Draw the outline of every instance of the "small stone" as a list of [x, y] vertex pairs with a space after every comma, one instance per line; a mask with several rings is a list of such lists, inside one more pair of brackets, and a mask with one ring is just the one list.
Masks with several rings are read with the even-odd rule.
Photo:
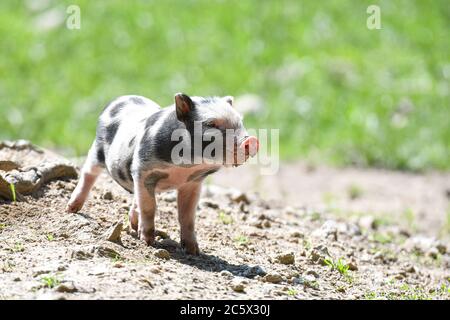
[[16, 277], [12, 280], [16, 282], [22, 281], [21, 280], [21, 278], [20, 277]]
[[374, 255], [373, 258], [376, 259], [383, 259], [383, 253], [381, 251], [377, 251]]
[[159, 249], [155, 251], [154, 255], [159, 258], [167, 260], [171, 259], [170, 258], [170, 254], [167, 250], [163, 249]]
[[436, 247], [436, 248], [440, 254], [445, 254], [447, 250], [446, 246], [445, 245], [441, 243], [437, 243], [435, 247]]
[[229, 271], [227, 270], [223, 270], [219, 273], [220, 275], [221, 276], [227, 278], [233, 278], [233, 274]]
[[307, 275], [311, 275], [315, 277], [315, 278], [319, 278], [319, 274], [315, 271], [311, 269], [308, 270], [304, 273]]
[[276, 261], [279, 263], [288, 265], [290, 264], [294, 264], [295, 262], [295, 258], [294, 253], [290, 252], [290, 253], [281, 254], [277, 256], [276, 257]]
[[73, 259], [82, 260], [86, 260], [92, 258], [93, 256], [91, 253], [81, 249], [82, 250], [75, 250], [71, 251], [71, 258]]
[[121, 221], [119, 221], [113, 225], [107, 232], [106, 235], [107, 235], [106, 238], [108, 241], [115, 242], [120, 242], [121, 240], [121, 233], [123, 229], [123, 222]]
[[312, 261], [320, 264], [325, 266], [326, 265], [325, 259], [331, 257], [331, 256], [328, 251], [328, 248], [323, 245], [319, 245], [319, 246], [313, 248], [313, 249], [310, 254], [310, 260], [312, 260]]
[[271, 226], [271, 222], [269, 220], [265, 220], [263, 223], [263, 226], [266, 228], [270, 228]]
[[257, 266], [252, 266], [245, 269], [242, 273], [242, 275], [243, 277], [252, 278], [259, 276], [264, 276], [266, 275], [266, 271], [260, 266], [256, 265]]
[[355, 261], [352, 261], [347, 264], [349, 270], [352, 271], [357, 271], [358, 269], [357, 265]]
[[290, 237], [295, 238], [304, 238], [304, 234], [300, 232], [296, 231], [292, 232], [290, 235]]
[[414, 266], [410, 265], [412, 266], [408, 266], [405, 270], [406, 272], [411, 273], [416, 273], [417, 271], [417, 270]]
[[434, 259], [437, 259], [439, 255], [439, 252], [437, 248], [435, 247], [433, 247], [428, 250], [427, 255]]
[[113, 198], [113, 195], [111, 191], [105, 191], [107, 192], [103, 193], [102, 198], [105, 200], [113, 200], [114, 196]]
[[275, 284], [280, 283], [283, 279], [281, 275], [279, 273], [275, 272], [271, 272], [267, 274], [265, 274], [267, 275], [263, 278], [265, 282], [273, 283]]
[[155, 274], [159, 274], [161, 271], [159, 267], [153, 267], [150, 269], [150, 273], [151, 272]]
[[202, 202], [203, 206], [213, 209], [219, 209], [219, 207], [220, 207], [218, 203], [212, 200], [205, 200]]
[[231, 284], [231, 288], [236, 292], [242, 293], [243, 291], [244, 293], [245, 288], [244, 283], [241, 281], [236, 281]]
[[98, 255], [102, 257], [106, 257], [116, 259], [120, 257], [120, 255], [116, 250], [109, 246], [105, 245], [101, 245], [95, 249]]
[[74, 285], [73, 283], [62, 283], [56, 287], [55, 290], [56, 291], [62, 293], [72, 293], [77, 291], [77, 289]]
[[233, 202], [238, 203], [243, 202], [248, 205], [250, 202], [246, 194], [242, 192], [238, 191], [239, 192], [234, 192], [230, 197]]

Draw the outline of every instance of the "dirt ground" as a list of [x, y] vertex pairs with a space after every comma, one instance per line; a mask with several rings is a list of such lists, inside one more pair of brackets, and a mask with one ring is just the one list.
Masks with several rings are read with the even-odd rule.
[[259, 175], [260, 167], [253, 165], [239, 167], [232, 170], [225, 169], [212, 176], [209, 182], [222, 186], [232, 186], [241, 190], [252, 190], [268, 201], [275, 201], [289, 205], [303, 206], [331, 212], [335, 215], [344, 218], [369, 215], [391, 222], [397, 223], [416, 232], [430, 236], [443, 237], [450, 241], [450, 173], [432, 172], [423, 174], [375, 169], [347, 168], [335, 168], [324, 166], [313, 166], [299, 162], [282, 164], [276, 175]]
[[[299, 178], [288, 182], [290, 190], [283, 196], [281, 185], [271, 184], [271, 197], [254, 193], [243, 175], [239, 180], [227, 171], [218, 174], [204, 187], [197, 215], [197, 235], [202, 252], [201, 256], [189, 256], [182, 251], [179, 244], [179, 228], [176, 216], [176, 194], [171, 192], [159, 195], [156, 223], [158, 233], [156, 247], [147, 247], [129, 228], [126, 214], [132, 198], [103, 173], [81, 213], [68, 215], [64, 210], [77, 179], [56, 180], [45, 185], [21, 202], [0, 201], [0, 299], [279, 299], [450, 299], [450, 263], [449, 244], [446, 238], [422, 233], [420, 215], [414, 220], [418, 227], [411, 228], [372, 215], [378, 208], [364, 207], [364, 201], [375, 203], [392, 187], [381, 188], [378, 194], [371, 194], [372, 188], [383, 179], [375, 174], [367, 176], [376, 180], [366, 184], [355, 172], [354, 178], [342, 182], [343, 192], [332, 181], [340, 180], [333, 174], [313, 184], [315, 172], [298, 169]], [[416, 203], [425, 205], [427, 196], [403, 190], [441, 190], [446, 183], [418, 187], [412, 183], [417, 177], [408, 177], [395, 173], [403, 183], [392, 189], [399, 194], [409, 194], [410, 202], [404, 202], [414, 210]], [[335, 208], [351, 208], [352, 201], [360, 202], [362, 214], [341, 215]], [[323, 192], [336, 193], [336, 201], [320, 198]], [[357, 184], [361, 190], [347, 191], [347, 183]], [[394, 202], [386, 201], [385, 208], [402, 209]], [[216, 187], [218, 182], [235, 188]], [[296, 200], [287, 206], [287, 199]]]

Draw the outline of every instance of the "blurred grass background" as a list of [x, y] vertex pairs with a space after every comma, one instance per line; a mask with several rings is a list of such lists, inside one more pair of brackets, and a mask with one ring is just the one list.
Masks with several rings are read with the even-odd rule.
[[[449, 108], [450, 52], [450, 4], [449, 0], [345, 1], [330, 0], [326, 1], [232, 1], [91, 1], [9, 0], [0, 2], [0, 139], [24, 138], [48, 147], [61, 148], [69, 155], [81, 155], [86, 153], [94, 137], [96, 121], [103, 106], [113, 98], [123, 94], [139, 94], [149, 97], [164, 106], [172, 103], [173, 93], [181, 91], [194, 95], [231, 95], [256, 94], [264, 100], [265, 108], [257, 114], [246, 117], [246, 126], [252, 128], [280, 128], [281, 156], [285, 159], [299, 158], [338, 165], [360, 165], [412, 170], [435, 169], [450, 170], [450, 112]], [[367, 6], [375, 3], [381, 7], [382, 30], [367, 30]], [[81, 9], [81, 30], [66, 29], [66, 7], [76, 3]]]

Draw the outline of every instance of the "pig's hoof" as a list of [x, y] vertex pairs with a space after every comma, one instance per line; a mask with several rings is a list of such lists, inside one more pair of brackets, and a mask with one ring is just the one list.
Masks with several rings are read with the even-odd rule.
[[146, 242], [146, 244], [150, 246], [154, 244], [155, 238], [155, 234], [154, 229], [149, 229], [151, 230], [139, 230], [139, 238], [144, 241]]
[[70, 213], [77, 213], [82, 207], [83, 205], [84, 204], [79, 201], [70, 201], [67, 206], [66, 209], [67, 212]]
[[185, 251], [187, 253], [191, 255], [199, 255], [200, 252], [198, 244], [196, 241], [192, 241], [182, 240], [181, 242], [181, 246]]
[[137, 232], [138, 230], [138, 223], [137, 219], [133, 219], [133, 217], [129, 217], [129, 219], [130, 225], [133, 230]]

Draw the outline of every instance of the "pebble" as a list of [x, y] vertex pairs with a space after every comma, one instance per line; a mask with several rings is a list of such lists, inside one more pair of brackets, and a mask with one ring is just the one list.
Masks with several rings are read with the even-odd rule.
[[222, 276], [228, 278], [233, 278], [233, 274], [229, 271], [227, 270], [223, 270], [219, 273], [221, 277]]
[[230, 197], [233, 202], [238, 203], [243, 202], [248, 205], [250, 202], [246, 194], [242, 192], [238, 191], [237, 192], [233, 192]]
[[283, 279], [281, 275], [279, 273], [275, 272], [271, 272], [265, 275], [263, 279], [264, 279], [265, 282], [273, 283], [275, 284], [280, 283]]
[[266, 271], [261, 267], [257, 265], [255, 266], [248, 267], [242, 272], [242, 276], [252, 278], [258, 276], [264, 276], [266, 275]]
[[308, 270], [304, 273], [307, 275], [311, 275], [315, 277], [315, 278], [319, 278], [319, 274], [315, 271], [311, 269]]
[[151, 269], [150, 267], [150, 272], [154, 273], [155, 274], [159, 274], [161, 271], [159, 267], [152, 267]]
[[171, 259], [170, 258], [170, 254], [167, 250], [163, 249], [159, 249], [155, 251], [154, 255], [159, 258], [167, 260]]
[[290, 252], [291, 253], [286, 253], [276, 256], [276, 261], [279, 263], [287, 265], [296, 263], [295, 262], [295, 258], [294, 253]]
[[106, 234], [107, 235], [106, 238], [108, 241], [115, 242], [121, 242], [121, 233], [123, 229], [123, 222], [121, 221], [119, 221], [109, 228]]
[[314, 262], [319, 263], [322, 265], [327, 265], [325, 262], [325, 258], [329, 257], [331, 256], [328, 251], [328, 248], [322, 245], [320, 245], [318, 246], [313, 248], [313, 249], [310, 254], [310, 259]]
[[290, 237], [295, 238], [304, 238], [304, 234], [300, 232], [296, 231], [292, 232], [290, 235]]
[[106, 191], [102, 196], [103, 199], [106, 200], [113, 200], [114, 196], [113, 198], [113, 195], [111, 191]]
[[62, 283], [56, 287], [55, 290], [56, 291], [62, 293], [72, 293], [78, 291], [76, 287], [75, 287], [73, 283]]
[[238, 280], [236, 281], [231, 284], [231, 288], [236, 292], [242, 293], [243, 291], [244, 293], [245, 287], [244, 282], [240, 280]]
[[350, 271], [357, 271], [358, 269], [357, 265], [355, 261], [352, 261], [347, 264], [347, 265]]

